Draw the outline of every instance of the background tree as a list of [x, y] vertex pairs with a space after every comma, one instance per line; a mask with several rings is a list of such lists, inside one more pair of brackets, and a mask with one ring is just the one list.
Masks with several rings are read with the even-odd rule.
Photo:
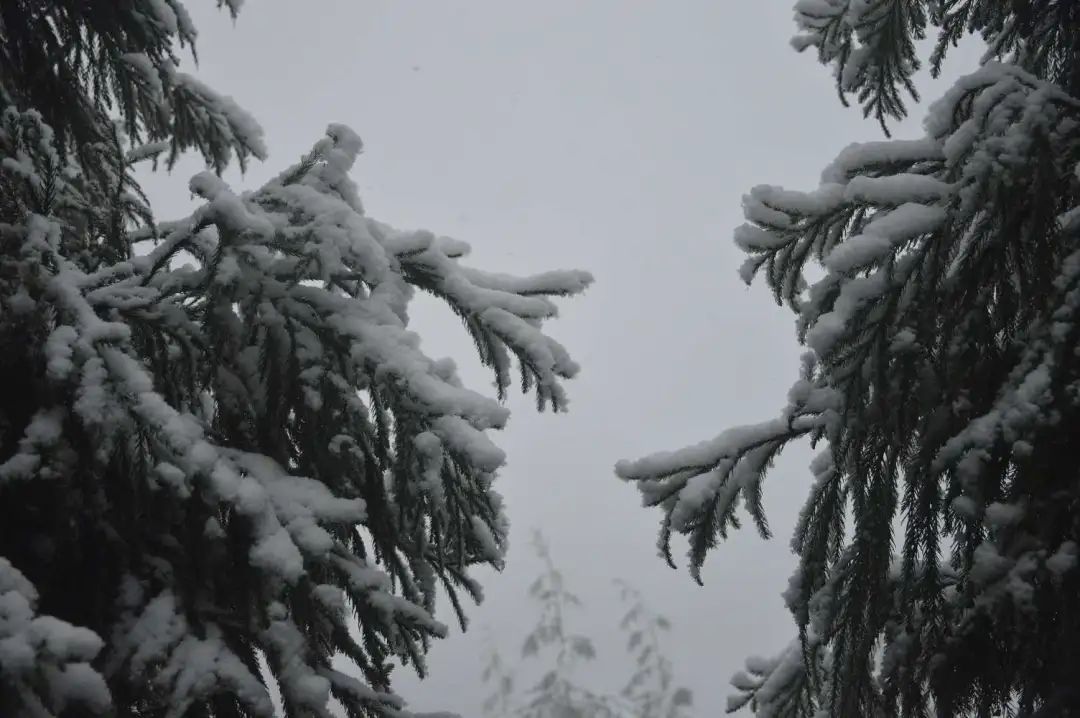
[[553, 657], [554, 666], [545, 672], [537, 682], [526, 691], [525, 704], [517, 713], [524, 718], [574, 718], [587, 716], [614, 717], [619, 715], [610, 698], [583, 685], [575, 679], [575, 670], [580, 663], [596, 659], [596, 650], [592, 640], [582, 634], [573, 632], [569, 614], [573, 609], [581, 607], [581, 600], [566, 588], [563, 576], [552, 560], [549, 548], [541, 533], [535, 532], [532, 544], [545, 569], [529, 588], [529, 596], [540, 604], [540, 616], [537, 624], [527, 636], [522, 647], [522, 655], [527, 658], [547, 654]]
[[[329, 716], [332, 699], [350, 716], [410, 716], [390, 687], [391, 668], [402, 661], [423, 672], [426, 647], [447, 629], [431, 615], [441, 585], [465, 625], [459, 591], [480, 597], [468, 569], [479, 562], [501, 567], [507, 527], [493, 481], [504, 457], [486, 433], [506, 424], [505, 407], [460, 385], [452, 361], [429, 359], [408, 327], [408, 306], [417, 289], [440, 297], [460, 316], [504, 397], [516, 357], [524, 391], [534, 391], [540, 408], [566, 405], [561, 382], [578, 371], [564, 349], [540, 329], [557, 311], [551, 297], [580, 293], [592, 279], [584, 272], [553, 272], [520, 279], [464, 266], [467, 245], [426, 231], [397, 231], [366, 216], [348, 173], [361, 151], [361, 140], [347, 127], [333, 124], [307, 155], [256, 191], [236, 193], [218, 175], [230, 161], [265, 156], [259, 125], [234, 103], [181, 72], [177, 48], [193, 43], [195, 31], [179, 0], [104, 2], [13, 0], [0, 4], [0, 334], [5, 391], [0, 401], [0, 714], [24, 716], [102, 715], [207, 718], [272, 715], [266, 675], [275, 679], [286, 716]], [[172, 161], [188, 148], [201, 152], [209, 167], [189, 184], [201, 204], [189, 217], [157, 222], [132, 175], [138, 162]], [[353, 663], [353, 675], [336, 669], [335, 655]]]
[[692, 694], [688, 688], [675, 686], [673, 669], [670, 661], [663, 652], [660, 640], [661, 633], [670, 630], [670, 622], [665, 617], [653, 612], [645, 602], [642, 593], [625, 581], [616, 580], [622, 601], [627, 604], [627, 611], [620, 622], [620, 627], [627, 635], [627, 653], [634, 658], [635, 670], [619, 694], [633, 705], [635, 715], [660, 718], [686, 718], [692, 704]]
[[492, 648], [481, 679], [494, 689], [484, 703], [485, 714], [497, 718], [586, 718], [610, 716], [614, 718], [683, 718], [692, 703], [692, 694], [687, 688], [675, 686], [671, 664], [662, 651], [660, 632], [671, 628], [667, 619], [650, 611], [639, 591], [623, 581], [616, 581], [621, 600], [628, 605], [619, 627], [627, 634], [627, 653], [634, 661], [635, 669], [622, 691], [609, 693], [584, 686], [576, 672], [582, 663], [596, 660], [597, 652], [593, 641], [586, 636], [572, 631], [569, 613], [582, 605], [580, 599], [566, 588], [563, 576], [556, 568], [543, 535], [538, 532], [534, 534], [534, 547], [545, 568], [529, 589], [530, 596], [540, 604], [540, 620], [525, 639], [521, 654], [526, 658], [539, 658], [551, 667], [520, 697], [516, 694], [514, 675], [496, 648]]
[[489, 638], [488, 658], [482, 672], [481, 679], [484, 684], [492, 684], [492, 693], [483, 700], [482, 708], [485, 716], [509, 716], [513, 714], [515, 683], [513, 670], [507, 666], [500, 651], [494, 643]]
[[670, 563], [672, 534], [688, 535], [695, 579], [709, 550], [741, 521], [735, 510], [742, 503], [763, 537], [770, 534], [762, 507], [762, 482], [774, 457], [790, 441], [805, 436], [823, 448], [811, 466], [814, 481], [791, 543], [800, 563], [784, 596], [798, 626], [799, 638], [775, 660], [753, 659], [736, 679], [732, 711], [749, 704], [760, 716], [861, 715], [1066, 715], [1080, 711], [1073, 675], [1080, 664], [1080, 582], [1076, 570], [1080, 524], [1080, 476], [1070, 448], [1080, 426], [1076, 311], [1080, 305], [1080, 79], [1080, 25], [1076, 3], [957, 0], [942, 2], [799, 0], [797, 48], [815, 47], [822, 61], [833, 66], [841, 94], [854, 93], [866, 112], [884, 122], [904, 115], [903, 92], [915, 96], [916, 44], [931, 22], [939, 32], [930, 67], [937, 73], [948, 48], [967, 32], [980, 32], [990, 50], [983, 64], [929, 108], [924, 139], [852, 144], [824, 171], [819, 189], [807, 193], [757, 186], [743, 199], [747, 223], [735, 231], [735, 242], [750, 255], [740, 272], [747, 282], [762, 273], [777, 301], [794, 311], [799, 341], [808, 347], [801, 372], [778, 419], [729, 431], [686, 449], [618, 464], [617, 474], [638, 484], [647, 503], [664, 511], [659, 545]]

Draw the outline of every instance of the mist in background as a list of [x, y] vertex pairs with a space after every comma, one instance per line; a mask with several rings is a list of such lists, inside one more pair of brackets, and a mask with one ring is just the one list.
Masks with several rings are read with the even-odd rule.
[[[599, 658], [583, 676], [600, 691], [619, 689], [631, 671], [617, 626], [622, 609], [611, 581], [620, 577], [639, 588], [650, 605], [674, 624], [665, 644], [679, 683], [695, 691], [695, 716], [722, 715], [730, 677], [750, 654], [772, 655], [792, 639], [794, 627], [779, 595], [795, 565], [787, 540], [809, 484], [809, 447], [794, 445], [782, 455], [765, 484], [765, 504], [775, 537], [764, 542], [750, 526], [714, 552], [703, 570], [704, 588], [695, 585], [685, 570], [671, 571], [655, 553], [659, 512], [641, 508], [637, 490], [614, 477], [613, 462], [706, 439], [733, 425], [771, 418], [783, 407], [800, 362], [791, 314], [775, 305], [765, 287], [744, 287], [736, 271], [744, 256], [731, 242], [731, 230], [741, 222], [740, 196], [758, 183], [813, 189], [824, 166], [849, 142], [881, 138], [880, 127], [839, 103], [830, 71], [791, 49], [791, 2], [601, 0], [410, 2], [402, 0], [260, 0], [247, 3], [235, 24], [209, 0], [189, 3], [200, 32], [198, 77], [252, 112], [265, 129], [270, 160], [226, 177], [236, 187], [253, 188], [305, 153], [332, 121], [350, 125], [367, 146], [354, 174], [370, 216], [402, 228], [425, 228], [472, 244], [470, 264], [491, 271], [524, 274], [559, 268], [588, 268], [598, 281], [582, 298], [563, 302], [563, 317], [549, 327], [582, 366], [567, 414], [538, 414], [530, 397], [512, 397], [510, 428], [493, 437], [509, 456], [498, 483], [513, 527], [506, 571], [478, 571], [487, 599], [469, 610], [472, 626], [462, 635], [446, 605], [437, 616], [454, 628], [429, 654], [430, 677], [418, 682], [408, 669], [397, 671], [396, 689], [414, 709], [453, 710], [473, 718], [487, 692], [479, 677], [489, 643], [515, 659], [536, 615], [526, 590], [541, 568], [527, 541], [533, 528], [542, 529], [569, 586], [585, 602], [575, 627], [595, 640]], [[477, 363], [469, 337], [449, 310], [421, 297], [412, 306], [412, 323], [429, 355], [454, 357], [467, 386], [493, 395], [491, 376]], [[188, 210], [186, 179], [202, 167], [191, 159], [145, 182], [158, 218], [169, 219]], [[973, 69], [977, 47], [952, 54], [945, 81], [919, 83], [926, 100], [936, 99], [956, 74]], [[923, 109], [916, 107], [896, 135], [917, 137]], [[537, 676], [537, 666], [524, 666], [521, 681]]]

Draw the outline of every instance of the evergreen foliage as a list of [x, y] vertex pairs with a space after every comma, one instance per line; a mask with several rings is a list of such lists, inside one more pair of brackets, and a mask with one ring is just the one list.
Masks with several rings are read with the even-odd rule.
[[[345, 126], [332, 125], [307, 155], [256, 191], [236, 193], [218, 175], [231, 162], [266, 155], [257, 123], [233, 102], [179, 71], [178, 49], [192, 44], [196, 34], [180, 0], [69, 1], [5, 0], [0, 6], [0, 357], [5, 390], [0, 401], [0, 716], [234, 718], [273, 715], [267, 676], [273, 676], [287, 717], [329, 716], [335, 699], [349, 716], [412, 716], [391, 689], [390, 672], [397, 661], [422, 671], [429, 642], [447, 631], [431, 614], [442, 586], [465, 624], [460, 593], [481, 598], [469, 567], [479, 563], [501, 566], [507, 525], [492, 482], [505, 457], [487, 435], [508, 420], [505, 407], [460, 385], [452, 361], [427, 358], [408, 326], [408, 304], [418, 290], [438, 296], [460, 316], [504, 397], [516, 359], [523, 390], [535, 392], [540, 408], [566, 405], [561, 382], [578, 371], [564, 349], [541, 329], [557, 313], [552, 298], [579, 293], [592, 279], [584, 272], [551, 272], [520, 279], [464, 266], [467, 245], [426, 231], [397, 231], [366, 216], [348, 173], [361, 151], [360, 139]], [[190, 180], [201, 204], [189, 217], [157, 222], [132, 173], [139, 162], [173, 161], [188, 148], [202, 154], [209, 169]]]
[[496, 648], [492, 649], [482, 675], [483, 682], [492, 684], [493, 691], [484, 702], [485, 715], [498, 718], [686, 718], [692, 702], [691, 691], [675, 685], [672, 666], [662, 651], [660, 633], [671, 628], [667, 619], [651, 611], [638, 591], [624, 581], [616, 581], [620, 596], [627, 609], [619, 625], [627, 635], [626, 653], [634, 660], [634, 670], [623, 689], [617, 693], [605, 693], [582, 685], [576, 673], [582, 663], [597, 660], [597, 651], [591, 638], [571, 630], [571, 611], [581, 606], [581, 600], [566, 588], [564, 578], [555, 565], [543, 536], [538, 531], [534, 536], [534, 547], [545, 568], [529, 588], [530, 596], [540, 604], [540, 619], [524, 641], [522, 657], [543, 660], [548, 667], [540, 679], [520, 696], [516, 693], [514, 673]]
[[622, 601], [627, 605], [627, 610], [620, 622], [620, 628], [627, 633], [626, 651], [634, 660], [635, 670], [619, 694], [632, 706], [632, 714], [644, 718], [688, 718], [693, 701], [692, 693], [689, 689], [675, 685], [672, 665], [662, 650], [661, 633], [669, 630], [671, 626], [667, 618], [651, 611], [641, 593], [627, 582], [618, 579], [617, 584]]
[[639, 485], [646, 503], [664, 510], [659, 544], [670, 563], [672, 534], [687, 535], [695, 578], [708, 552], [738, 524], [741, 503], [763, 536], [770, 534], [762, 507], [762, 483], [775, 456], [791, 441], [805, 436], [822, 450], [811, 465], [813, 484], [791, 541], [800, 563], [784, 596], [798, 627], [799, 638], [774, 660], [752, 659], [736, 678], [731, 710], [748, 705], [760, 716], [1072, 715], [1080, 713], [1080, 692], [1074, 686], [1080, 648], [1080, 476], [1072, 449], [1080, 427], [1080, 56], [1079, 5], [1069, 2], [956, 0], [928, 3], [891, 0], [799, 0], [800, 48], [811, 46], [836, 70], [840, 91], [855, 93], [867, 113], [883, 121], [903, 115], [902, 90], [914, 92], [915, 48], [929, 22], [940, 30], [933, 70], [963, 32], [980, 32], [990, 49], [982, 65], [929, 108], [923, 139], [859, 143], [843, 150], [810, 193], [758, 186], [743, 199], [747, 223], [736, 230], [735, 241], [749, 256], [740, 273], [746, 282], [762, 274], [777, 300], [795, 313], [798, 339], [807, 347], [802, 370], [778, 419], [729, 431], [683, 450], [620, 463], [616, 472]]
[[553, 664], [532, 687], [526, 690], [525, 705], [515, 713], [522, 718], [576, 718], [590, 716], [601, 718], [617, 718], [620, 714], [610, 698], [575, 681], [575, 670], [581, 663], [596, 660], [596, 651], [593, 641], [585, 635], [573, 631], [570, 612], [582, 605], [579, 597], [567, 588], [562, 574], [555, 566], [548, 546], [542, 535], [538, 532], [533, 536], [533, 545], [545, 568], [529, 588], [529, 596], [540, 604], [540, 616], [536, 625], [523, 642], [522, 656], [526, 658], [547, 654], [553, 656]]

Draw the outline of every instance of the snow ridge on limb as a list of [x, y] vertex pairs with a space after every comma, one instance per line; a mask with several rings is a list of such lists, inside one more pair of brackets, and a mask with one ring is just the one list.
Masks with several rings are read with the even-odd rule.
[[[954, 715], [975, 706], [1048, 705], [1059, 697], [1064, 674], [1022, 670], [1021, 661], [1052, 661], [1056, 651], [1072, 651], [1061, 626], [1040, 618], [1071, 611], [1078, 541], [1065, 497], [1075, 495], [1075, 474], [1068, 449], [1078, 418], [1076, 335], [1080, 100], [1018, 66], [988, 62], [931, 106], [924, 139], [851, 145], [823, 174], [821, 187], [808, 193], [758, 186], [743, 200], [747, 223], [736, 230], [735, 241], [749, 256], [741, 272], [747, 283], [762, 275], [778, 302], [794, 311], [799, 339], [811, 349], [787, 408], [773, 421], [734, 430], [687, 449], [618, 464], [617, 474], [638, 484], [646, 504], [662, 507], [660, 544], [669, 558], [672, 534], [687, 534], [694, 577], [709, 549], [738, 523], [734, 509], [744, 500], [761, 533], [768, 533], [760, 507], [761, 477], [785, 442], [803, 435], [825, 444], [811, 467], [814, 480], [791, 542], [800, 564], [784, 597], [801, 631], [797, 651], [737, 679], [733, 707], [751, 703], [759, 715], [809, 716], [818, 711], [863, 715], [942, 710]], [[805, 268], [812, 261], [819, 280], [807, 283]]]
[[743, 502], [763, 538], [770, 535], [762, 504], [762, 480], [773, 460], [789, 441], [805, 435], [821, 436], [840, 407], [836, 392], [824, 384], [813, 385], [814, 358], [808, 353], [804, 358], [804, 377], [789, 391], [789, 403], [778, 419], [728, 430], [712, 439], [676, 451], [657, 454], [633, 461], [619, 461], [616, 466], [616, 474], [624, 480], [638, 482], [645, 506], [660, 506], [665, 514], [659, 545], [661, 552], [670, 565], [675, 566], [669, 546], [673, 533], [687, 534], [691, 539], [690, 570], [696, 581], [701, 582], [700, 571], [709, 550], [731, 529], [740, 527], [737, 509]]

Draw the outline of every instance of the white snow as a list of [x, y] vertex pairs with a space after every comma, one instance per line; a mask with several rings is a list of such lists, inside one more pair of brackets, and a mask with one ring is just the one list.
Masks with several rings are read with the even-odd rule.
[[846, 273], [878, 263], [895, 252], [904, 243], [917, 237], [934, 232], [946, 221], [947, 215], [944, 209], [909, 202], [905, 202], [894, 209], [877, 213], [863, 228], [861, 234], [852, 236], [835, 247], [824, 260], [824, 265], [833, 272]]
[[1077, 565], [1080, 552], [1076, 543], [1072, 541], [1065, 541], [1058, 548], [1053, 555], [1046, 559], [1046, 567], [1056, 575], [1060, 577], [1066, 573], [1075, 569]]
[[760, 443], [786, 435], [789, 430], [785, 419], [775, 419], [759, 424], [732, 428], [712, 439], [700, 442], [677, 451], [657, 453], [635, 461], [619, 461], [616, 466], [616, 473], [622, 478], [628, 480], [639, 480], [647, 478], [660, 478], [688, 470], [706, 470], [721, 463], [724, 459], [730, 459], [750, 445]]
[[142, 86], [155, 98], [161, 98], [163, 94], [163, 87], [157, 71], [153, 63], [145, 53], [135, 52], [122, 54], [120, 59], [131, 67], [135, 72]]
[[0, 663], [3, 667], [5, 680], [16, 692], [31, 695], [41, 690], [48, 691], [44, 697], [50, 703], [59, 703], [61, 707], [69, 703], [78, 703], [98, 713], [110, 707], [111, 700], [103, 677], [90, 664], [104, 646], [102, 639], [94, 632], [47, 615], [39, 615], [36, 610], [38, 595], [34, 587], [7, 559], [0, 557]]
[[1020, 506], [1012, 503], [994, 502], [986, 507], [984, 518], [985, 523], [992, 528], [1005, 528], [1017, 523], [1024, 517], [1024, 509]]
[[877, 205], [889, 205], [898, 206], [902, 204], [914, 202], [924, 203], [940, 201], [949, 195], [953, 186], [932, 176], [908, 173], [872, 177], [863, 175], [853, 177], [846, 186], [845, 195], [848, 200]]

